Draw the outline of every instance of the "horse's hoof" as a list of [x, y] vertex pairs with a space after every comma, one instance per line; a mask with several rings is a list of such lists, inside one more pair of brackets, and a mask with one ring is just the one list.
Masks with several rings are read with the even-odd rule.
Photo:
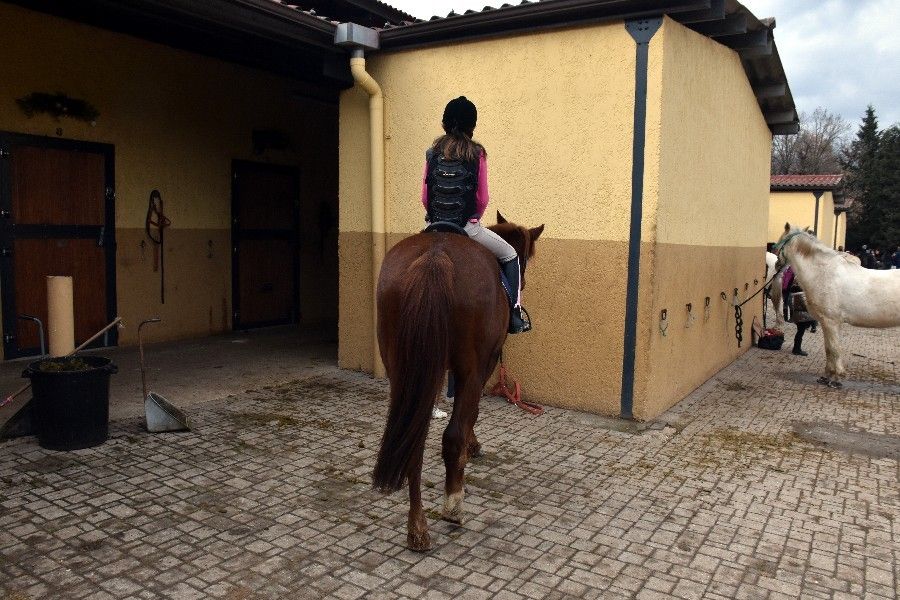
[[817, 378], [817, 382], [824, 385], [830, 386], [831, 382], [832, 381], [828, 378], [824, 376]]
[[476, 443], [471, 446], [470, 453], [471, 458], [481, 458], [483, 455], [482, 447], [480, 443]]
[[442, 513], [441, 520], [457, 525], [461, 525], [462, 523], [461, 514], [459, 513], [454, 514], [452, 513]]
[[431, 542], [430, 537], [427, 531], [419, 533], [408, 532], [407, 544], [410, 550], [418, 552], [426, 552], [431, 550]]
[[828, 382], [827, 386], [835, 389], [839, 389], [843, 387], [842, 383], [839, 381], [833, 380]]

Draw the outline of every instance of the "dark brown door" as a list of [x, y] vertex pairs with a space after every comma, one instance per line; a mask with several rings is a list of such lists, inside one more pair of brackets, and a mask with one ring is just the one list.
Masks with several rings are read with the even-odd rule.
[[[46, 276], [51, 275], [73, 276], [76, 344], [85, 341], [115, 317], [115, 245], [113, 148], [109, 145], [14, 134], [0, 134], [0, 259], [3, 268], [0, 281], [3, 309], [4, 355], [8, 358], [36, 354], [40, 346], [37, 324], [20, 318], [22, 314], [37, 316], [47, 328]], [[115, 330], [96, 344], [116, 343]]]
[[296, 322], [298, 317], [298, 242], [299, 174], [294, 168], [242, 161], [233, 161], [232, 234], [233, 252], [233, 329], [241, 329]]

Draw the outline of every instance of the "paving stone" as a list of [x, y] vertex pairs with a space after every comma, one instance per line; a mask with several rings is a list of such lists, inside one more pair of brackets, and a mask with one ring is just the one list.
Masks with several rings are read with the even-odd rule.
[[552, 408], [535, 418], [498, 399], [483, 397], [476, 430], [486, 455], [468, 465], [464, 521], [460, 528], [432, 518], [442, 503], [441, 423], [432, 428], [426, 449], [423, 496], [434, 546], [430, 553], [416, 554], [405, 549], [406, 493], [382, 497], [371, 490], [369, 478], [386, 412], [387, 386], [364, 375], [332, 369], [283, 385], [241, 392], [228, 400], [197, 405], [190, 413], [199, 426], [189, 434], [147, 436], [137, 419], [113, 420], [108, 443], [68, 454], [44, 451], [29, 437], [3, 443], [0, 467], [0, 598], [122, 599], [393, 598], [553, 599], [560, 598], [895, 598], [900, 572], [900, 502], [897, 460], [858, 448], [837, 448], [804, 436], [797, 422], [866, 435], [895, 436], [900, 429], [900, 330], [846, 329], [849, 380], [839, 391], [815, 383], [823, 361], [822, 333], [806, 335], [809, 357], [753, 349], [659, 418], [660, 427], [626, 433], [604, 429], [580, 413]]

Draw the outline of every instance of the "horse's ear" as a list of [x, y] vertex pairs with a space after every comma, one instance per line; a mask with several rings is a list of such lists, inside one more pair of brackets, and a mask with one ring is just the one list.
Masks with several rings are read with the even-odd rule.
[[498, 210], [497, 213], [497, 223], [500, 224], [506, 223], [508, 222]]
[[786, 222], [785, 224], [785, 228], [784, 228], [786, 232], [790, 231], [791, 227], [789, 223], [790, 222]]
[[544, 224], [537, 227], [529, 229], [530, 237], [532, 243], [537, 240], [539, 236], [540, 236], [544, 229]]

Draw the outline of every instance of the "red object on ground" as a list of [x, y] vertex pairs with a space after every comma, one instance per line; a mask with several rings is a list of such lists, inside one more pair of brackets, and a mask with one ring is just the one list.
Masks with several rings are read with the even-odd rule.
[[512, 389], [506, 384], [506, 369], [505, 365], [501, 363], [500, 367], [499, 380], [491, 390], [491, 394], [495, 396], [505, 397], [509, 403], [513, 404], [526, 411], [538, 416], [544, 413], [544, 408], [536, 404], [525, 401], [521, 399], [521, 388], [518, 382], [512, 381]]

